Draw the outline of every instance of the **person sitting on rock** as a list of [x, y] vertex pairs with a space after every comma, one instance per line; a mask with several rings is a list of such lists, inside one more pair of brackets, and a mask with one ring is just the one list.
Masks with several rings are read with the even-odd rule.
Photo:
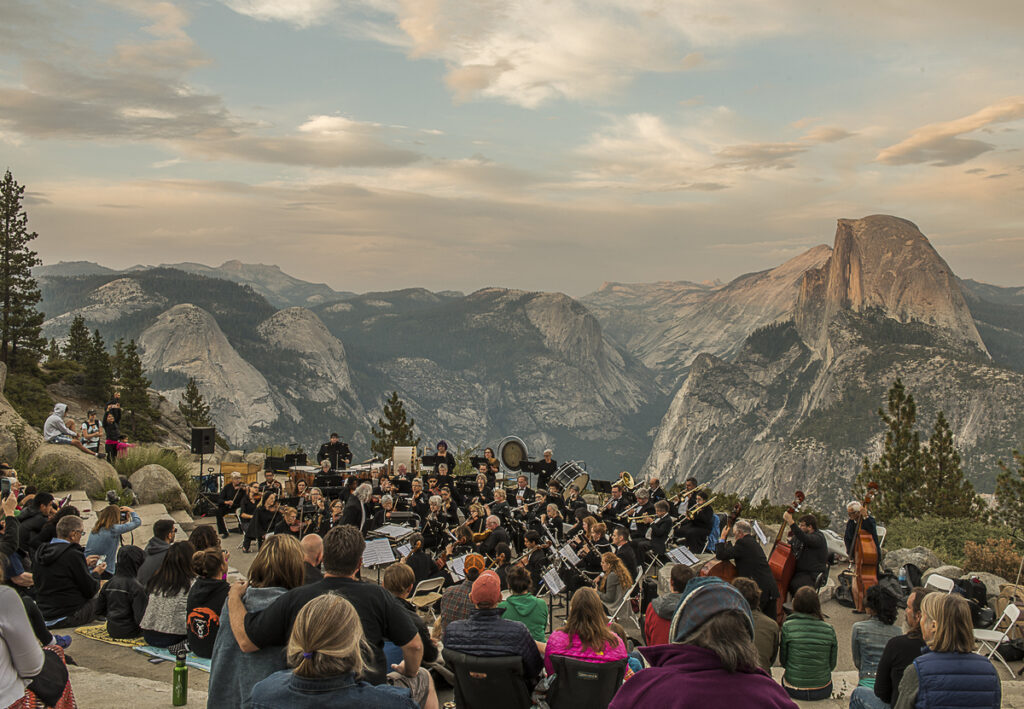
[[67, 411], [67, 404], [57, 403], [51, 415], [44, 421], [43, 434], [45, 441], [52, 444], [60, 444], [73, 445], [85, 453], [99, 457], [103, 456], [90, 450], [78, 439], [74, 431], [65, 424], [64, 417]]

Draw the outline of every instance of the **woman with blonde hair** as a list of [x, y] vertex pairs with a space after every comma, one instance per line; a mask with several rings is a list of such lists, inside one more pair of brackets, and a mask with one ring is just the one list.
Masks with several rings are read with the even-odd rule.
[[899, 697], [893, 709], [912, 709], [941, 706], [953, 709], [998, 709], [1001, 704], [1001, 685], [997, 670], [988, 658], [973, 652], [975, 643], [969, 605], [963, 596], [931, 592], [922, 600], [920, 627], [923, 639], [930, 651], [918, 657], [907, 667], [899, 686]]
[[[280, 707], [320, 709], [325, 706], [338, 707], [372, 706], [378, 709], [420, 709], [406, 689], [383, 685], [375, 686], [358, 679], [365, 667], [364, 653], [369, 651], [358, 615], [351, 603], [339, 595], [325, 594], [312, 599], [299, 612], [294, 622], [286, 650], [288, 665], [294, 669], [277, 672], [256, 684], [252, 691], [252, 709], [276, 709]], [[427, 704], [436, 707], [436, 695], [432, 694]]]
[[613, 662], [625, 659], [627, 655], [624, 641], [609, 628], [604, 606], [597, 592], [593, 588], [583, 587], [577, 590], [572, 597], [565, 625], [550, 635], [547, 640], [544, 663], [548, 675], [555, 673], [551, 659], [551, 655], [562, 655], [593, 663]]
[[[211, 664], [207, 706], [220, 708], [250, 708], [250, 692], [255, 683], [286, 667], [280, 647], [267, 647], [252, 653], [242, 653], [231, 630], [231, 621], [226, 602], [219, 613], [220, 629], [215, 638]], [[301, 586], [304, 580], [303, 554], [298, 540], [290, 535], [275, 535], [267, 540], [256, 556], [248, 574], [248, 586], [242, 599], [248, 612], [263, 610], [287, 590]]]
[[601, 563], [602, 573], [597, 582], [597, 593], [609, 613], [614, 613], [617, 617], [623, 613], [621, 609], [627, 606], [623, 601], [628, 590], [632, 586], [633, 580], [630, 573], [617, 555], [613, 552], [605, 552], [601, 557]]
[[[118, 550], [121, 535], [128, 533], [141, 526], [141, 520], [132, 508], [111, 504], [97, 514], [97, 520], [90, 534], [85, 546], [85, 556], [97, 555], [105, 558], [107, 566], [101, 578], [109, 578], [116, 572], [116, 554]], [[122, 513], [128, 521], [121, 523]]]

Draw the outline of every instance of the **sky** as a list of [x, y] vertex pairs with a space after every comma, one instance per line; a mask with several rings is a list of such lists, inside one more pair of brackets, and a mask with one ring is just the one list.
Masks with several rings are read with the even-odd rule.
[[726, 280], [771, 267], [820, 243], [832, 243], [836, 220], [886, 212], [915, 221], [958, 275], [1001, 285], [1024, 286], [1024, 5], [1018, 0], [863, 0], [857, 4], [795, 0], [265, 0], [0, 0], [0, 166], [27, 188], [26, 208], [43, 262], [90, 260], [112, 267], [193, 261], [216, 265], [230, 259], [275, 265], [300, 278], [358, 292], [414, 286], [469, 291], [491, 285], [583, 295], [607, 281]]

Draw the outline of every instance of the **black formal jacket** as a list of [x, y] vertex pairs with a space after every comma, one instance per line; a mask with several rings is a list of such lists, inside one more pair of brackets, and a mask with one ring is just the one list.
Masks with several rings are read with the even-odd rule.
[[803, 532], [795, 522], [791, 526], [797, 554], [795, 568], [795, 572], [808, 572], [816, 575], [827, 569], [829, 552], [826, 539], [823, 533], [817, 530], [808, 534]]
[[667, 544], [674, 522], [670, 514], [666, 514], [660, 518], [655, 518], [650, 526], [651, 536], [651, 545], [656, 554], [662, 554], [666, 552]]
[[738, 575], [753, 579], [762, 590], [762, 601], [767, 598], [773, 600], [778, 598], [778, 587], [770, 568], [765, 554], [754, 535], [747, 535], [733, 543], [729, 542], [719, 542], [716, 546], [715, 555], [718, 560], [732, 560], [737, 568]]

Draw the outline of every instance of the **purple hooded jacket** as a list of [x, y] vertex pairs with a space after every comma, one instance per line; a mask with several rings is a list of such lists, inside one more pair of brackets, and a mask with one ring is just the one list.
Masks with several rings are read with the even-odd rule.
[[661, 709], [685, 709], [714, 706], [737, 707], [756, 707], [760, 709], [797, 709], [796, 705], [781, 686], [760, 668], [747, 672], [728, 673], [712, 651], [692, 645], [668, 644], [638, 648], [650, 666], [633, 675], [619, 690], [608, 709], [630, 709], [641, 706], [652, 706]]

